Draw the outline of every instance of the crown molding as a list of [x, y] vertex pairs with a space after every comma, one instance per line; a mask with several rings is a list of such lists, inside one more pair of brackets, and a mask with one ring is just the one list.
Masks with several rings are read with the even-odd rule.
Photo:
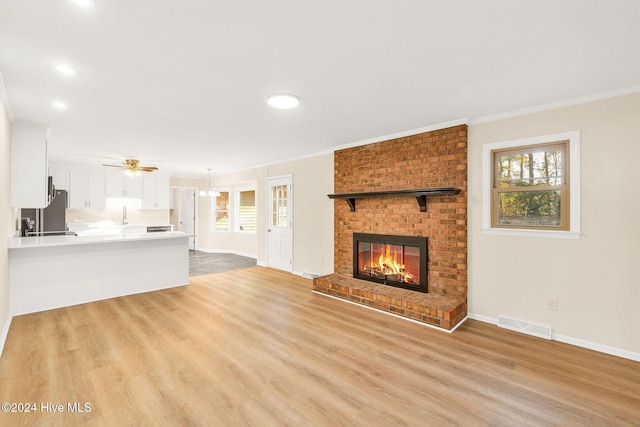
[[590, 95], [572, 98], [560, 101], [540, 105], [517, 110], [469, 119], [468, 125], [473, 125], [501, 120], [531, 114], [591, 102], [621, 96], [638, 93], [640, 92], [640, 84], [619, 89], [597, 93]]
[[419, 134], [434, 131], [465, 124], [469, 124], [469, 120], [466, 118], [459, 119], [440, 123], [419, 128], [395, 133], [349, 143], [342, 145], [332, 147], [329, 151], [334, 151], [351, 148], [364, 145], [385, 141]]

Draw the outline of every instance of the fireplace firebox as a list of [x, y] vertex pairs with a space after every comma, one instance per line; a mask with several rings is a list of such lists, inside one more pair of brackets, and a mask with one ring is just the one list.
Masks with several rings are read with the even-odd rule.
[[428, 293], [427, 278], [427, 237], [401, 236], [353, 233], [353, 277], [402, 288]]

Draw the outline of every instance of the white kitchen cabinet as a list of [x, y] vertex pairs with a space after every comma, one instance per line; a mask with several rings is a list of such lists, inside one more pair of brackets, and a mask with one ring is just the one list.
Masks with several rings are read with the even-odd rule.
[[139, 177], [130, 177], [123, 174], [110, 174], [106, 176], [105, 186], [106, 190], [106, 197], [117, 198], [142, 198], [143, 188], [142, 179]]
[[47, 149], [49, 134], [49, 127], [42, 125], [23, 122], [17, 122], [12, 125], [11, 132], [11, 207], [20, 208], [46, 208], [50, 202], [48, 192], [48, 156]]
[[80, 208], [105, 209], [106, 205], [105, 192], [105, 175], [98, 173], [91, 173], [71, 171], [69, 174], [69, 208], [82, 209]]
[[165, 177], [157, 177], [145, 176], [143, 179], [142, 209], [169, 209], [170, 193], [169, 182], [169, 178]]
[[49, 168], [49, 174], [53, 179], [53, 184], [56, 190], [64, 190], [69, 191], [69, 170], [55, 169]]

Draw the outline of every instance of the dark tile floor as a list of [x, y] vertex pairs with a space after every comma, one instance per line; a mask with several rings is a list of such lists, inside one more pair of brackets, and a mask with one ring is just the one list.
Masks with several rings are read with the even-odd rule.
[[193, 276], [239, 269], [250, 267], [256, 265], [256, 259], [233, 254], [219, 253], [210, 253], [199, 251], [189, 251], [189, 275]]

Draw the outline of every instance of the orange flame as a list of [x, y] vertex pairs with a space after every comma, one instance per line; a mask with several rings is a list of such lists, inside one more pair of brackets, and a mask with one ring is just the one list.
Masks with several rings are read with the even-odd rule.
[[385, 244], [385, 249], [379, 256], [377, 265], [373, 261], [370, 269], [365, 266], [365, 270], [369, 270], [378, 272], [388, 276], [396, 275], [402, 277], [402, 282], [413, 282], [413, 275], [409, 272], [405, 271], [405, 265], [398, 261], [398, 254], [396, 250], [391, 251], [391, 245]]

